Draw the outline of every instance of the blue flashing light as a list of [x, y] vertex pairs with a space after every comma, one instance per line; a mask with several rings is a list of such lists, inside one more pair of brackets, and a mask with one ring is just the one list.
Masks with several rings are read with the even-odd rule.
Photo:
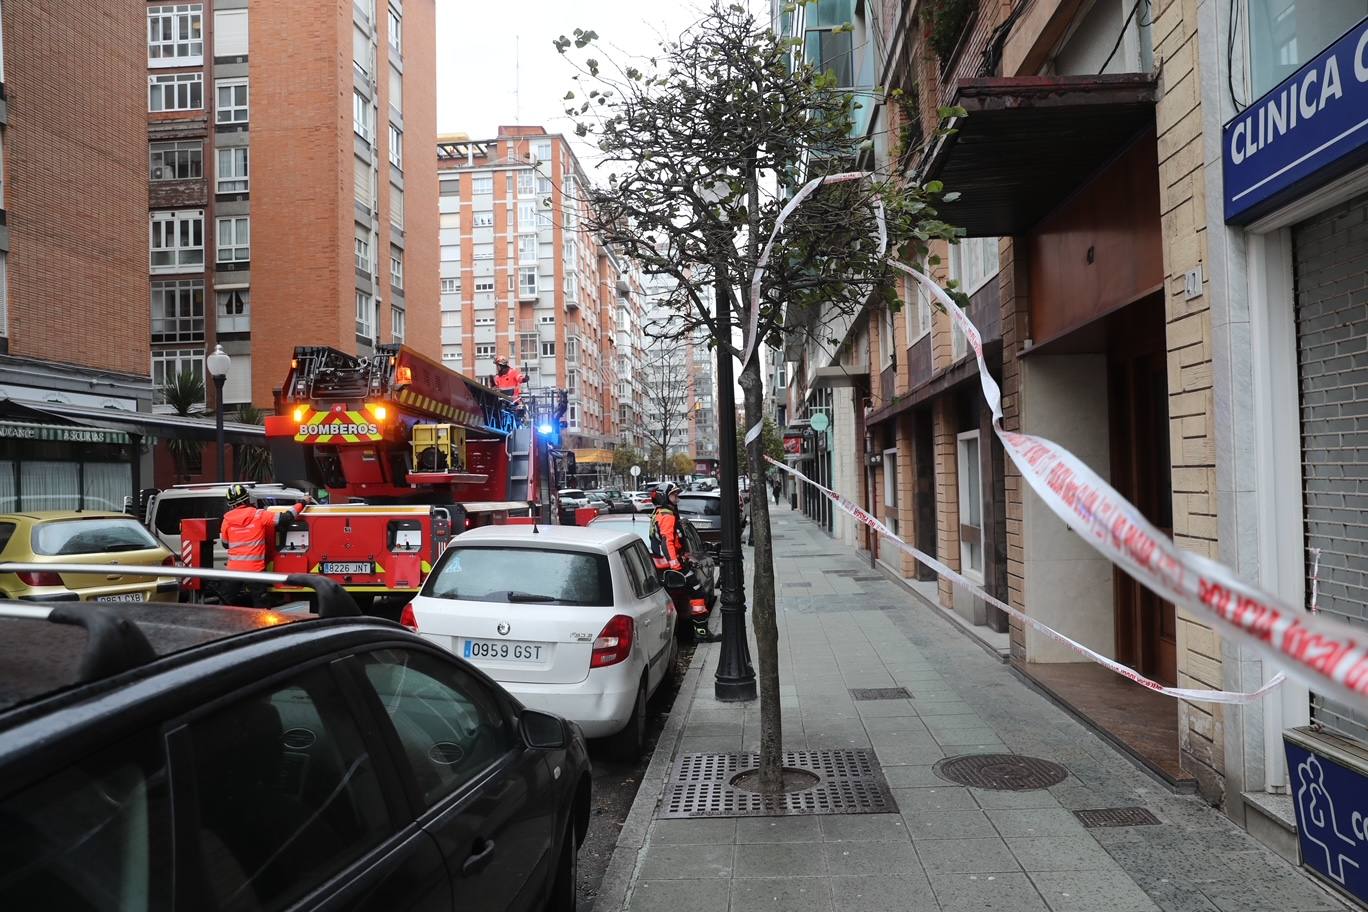
[[537, 429], [540, 434], [544, 436], [550, 436], [554, 430], [553, 426], [549, 423], [543, 423], [539, 425]]

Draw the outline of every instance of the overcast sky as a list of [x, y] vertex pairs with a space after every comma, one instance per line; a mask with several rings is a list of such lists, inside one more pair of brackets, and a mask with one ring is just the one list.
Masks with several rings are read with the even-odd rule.
[[[501, 124], [544, 125], [548, 131], [566, 133], [576, 144], [576, 152], [587, 169], [592, 167], [592, 147], [573, 136], [573, 126], [565, 115], [563, 97], [573, 86], [573, 71], [551, 43], [562, 34], [570, 36], [575, 28], [596, 30], [604, 47], [600, 59], [617, 48], [620, 60], [629, 56], [648, 57], [655, 53], [662, 38], [675, 38], [707, 8], [706, 0], [444, 0], [437, 0], [438, 133], [466, 132], [474, 139], [492, 138]], [[768, 2], [752, 0], [757, 12], [768, 8]]]

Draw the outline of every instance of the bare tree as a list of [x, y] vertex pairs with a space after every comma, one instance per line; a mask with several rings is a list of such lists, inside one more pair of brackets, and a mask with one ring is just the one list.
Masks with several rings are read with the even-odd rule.
[[650, 453], [659, 459], [660, 478], [670, 474], [669, 455], [673, 450], [674, 440], [681, 428], [687, 427], [688, 417], [692, 404], [689, 394], [687, 365], [684, 360], [684, 347], [678, 344], [660, 343], [648, 349], [644, 383], [646, 413], [642, 430], [650, 445]]

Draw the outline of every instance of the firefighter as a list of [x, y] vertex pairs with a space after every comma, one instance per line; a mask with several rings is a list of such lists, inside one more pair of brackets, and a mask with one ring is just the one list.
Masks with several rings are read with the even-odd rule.
[[521, 402], [521, 385], [527, 381], [525, 375], [518, 369], [511, 367], [508, 357], [500, 355], [495, 359], [496, 373], [494, 380], [495, 385], [498, 389], [509, 392], [514, 402]]
[[[239, 482], [229, 486], [226, 496], [229, 508], [221, 523], [220, 539], [228, 551], [227, 570], [234, 571], [261, 572], [266, 571], [269, 536], [273, 536], [282, 513], [251, 507], [249, 489]], [[222, 587], [220, 597], [221, 603], [258, 608], [265, 591], [265, 584], [232, 580]], [[306, 505], [301, 501], [292, 506], [293, 515], [298, 515]]]
[[653, 496], [657, 507], [652, 517], [650, 534], [652, 551], [659, 567], [662, 563], [669, 569], [684, 573], [689, 583], [690, 620], [696, 642], [716, 642], [719, 638], [711, 633], [708, 626], [708, 608], [698, 581], [695, 568], [685, 565], [688, 555], [677, 507], [682, 488], [672, 482], [666, 482], [657, 488]]

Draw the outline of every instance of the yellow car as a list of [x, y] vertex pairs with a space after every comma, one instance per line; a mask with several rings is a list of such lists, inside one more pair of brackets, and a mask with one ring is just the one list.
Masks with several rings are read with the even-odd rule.
[[[159, 595], [174, 601], [178, 590], [177, 580], [126, 573], [121, 565], [136, 567], [175, 565], [175, 557], [132, 517], [116, 513], [57, 511], [36, 511], [29, 513], [0, 514], [0, 562], [53, 564], [52, 571], [0, 573], [0, 597], [38, 601], [93, 601], [142, 602], [153, 600]], [[109, 574], [77, 574], [61, 572], [62, 563], [110, 564]]]

